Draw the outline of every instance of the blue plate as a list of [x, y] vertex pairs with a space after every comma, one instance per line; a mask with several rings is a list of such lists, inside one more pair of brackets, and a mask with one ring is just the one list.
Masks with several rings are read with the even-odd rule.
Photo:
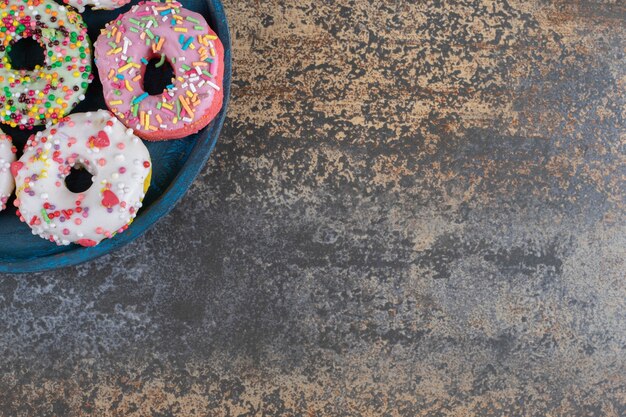
[[[84, 248], [77, 245], [59, 246], [32, 234], [29, 227], [18, 220], [11, 200], [7, 209], [0, 213], [0, 272], [11, 273], [42, 271], [81, 263], [95, 258], [121, 247], [135, 239], [170, 211], [185, 193], [202, 169], [216, 143], [225, 118], [231, 83], [231, 44], [229, 30], [222, 3], [218, 0], [181, 0], [182, 6], [203, 15], [220, 38], [225, 48], [224, 101], [222, 110], [211, 124], [198, 133], [179, 140], [146, 143], [149, 149], [153, 163], [153, 172], [152, 183], [144, 201], [144, 206], [128, 230], [92, 248]], [[93, 43], [99, 34], [102, 27], [139, 1], [135, 0], [130, 4], [112, 11], [96, 11], [86, 10], [82, 15], [88, 27], [89, 35]], [[102, 87], [94, 70], [96, 78], [89, 88], [84, 101], [79, 104], [73, 113], [106, 108], [102, 93]], [[1, 125], [0, 128], [13, 137], [17, 148], [21, 149], [27, 138], [34, 131], [22, 131]]]

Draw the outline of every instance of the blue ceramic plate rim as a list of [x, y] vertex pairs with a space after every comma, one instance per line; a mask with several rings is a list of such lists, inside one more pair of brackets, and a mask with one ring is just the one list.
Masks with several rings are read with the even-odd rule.
[[231, 39], [227, 20], [222, 3], [218, 0], [210, 0], [215, 14], [212, 20], [216, 22], [217, 27], [213, 28], [219, 35], [225, 49], [224, 60], [224, 79], [223, 83], [224, 97], [223, 105], [220, 112], [203, 135], [198, 137], [188, 158], [181, 169], [165, 191], [148, 207], [140, 213], [127, 231], [92, 248], [86, 248], [78, 247], [71, 251], [45, 256], [0, 263], [0, 273], [21, 273], [46, 271], [75, 265], [92, 260], [118, 249], [133, 241], [155, 225], [159, 219], [168, 214], [186, 193], [193, 182], [205, 165], [215, 146], [225, 120], [230, 94], [232, 69], [231, 54]]

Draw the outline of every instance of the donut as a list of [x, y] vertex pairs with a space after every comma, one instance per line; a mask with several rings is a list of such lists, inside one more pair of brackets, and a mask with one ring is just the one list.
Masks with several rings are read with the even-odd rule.
[[[60, 245], [77, 244], [90, 247], [127, 229], [135, 217], [150, 183], [151, 162], [149, 153], [144, 143], [105, 109], [96, 112], [78, 113], [65, 117], [57, 124], [29, 138], [23, 156], [11, 165], [16, 184], [16, 199], [14, 203], [21, 221], [31, 227], [33, 233]], [[75, 194], [66, 187], [65, 180], [73, 167], [82, 167], [93, 175], [91, 188]]]
[[[0, 23], [0, 122], [16, 127], [27, 128], [49, 122], [54, 123], [72, 110], [84, 97], [85, 92], [93, 77], [91, 73], [91, 49], [86, 27], [80, 15], [74, 10], [58, 4], [51, 0], [0, 0], [0, 12], [2, 17]], [[32, 70], [13, 69], [8, 54], [15, 42], [26, 38], [32, 38], [39, 43], [44, 50], [44, 66], [38, 65]]]
[[8, 199], [13, 191], [15, 186], [13, 176], [11, 172], [11, 163], [15, 161], [15, 154], [16, 150], [12, 143], [11, 138], [3, 133], [0, 132], [0, 211], [4, 210]]
[[99, 9], [110, 10], [118, 8], [127, 4], [132, 0], [63, 0], [64, 3], [72, 6], [76, 8], [80, 13], [84, 12], [86, 6], [92, 6], [93, 9]]
[[[102, 82], [105, 101], [110, 110], [128, 127], [133, 129], [138, 136], [151, 141], [181, 138], [197, 132], [210, 123], [220, 110], [223, 102], [223, 72], [224, 48], [218, 37], [200, 14], [184, 9], [179, 2], [162, 3], [153, 1], [146, 1], [140, 3], [108, 24], [102, 31], [94, 45], [96, 64]], [[166, 60], [171, 66], [175, 75], [160, 95], [149, 95], [145, 90], [143, 84], [147, 64], [152, 58], [160, 60], [155, 66], [161, 66]]]

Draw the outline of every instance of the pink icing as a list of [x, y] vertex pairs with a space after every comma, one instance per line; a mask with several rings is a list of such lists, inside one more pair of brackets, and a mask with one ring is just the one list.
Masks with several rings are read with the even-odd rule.
[[[105, 101], [113, 113], [128, 127], [132, 128], [138, 136], [150, 140], [176, 139], [197, 132], [209, 123], [220, 110], [223, 99], [222, 83], [223, 79], [223, 47], [216, 35], [201, 15], [181, 7], [180, 3], [174, 2], [163, 3], [150, 1], [140, 3], [114, 21], [109, 23], [95, 42], [96, 63], [103, 86]], [[173, 87], [166, 88], [161, 95], [148, 96], [143, 89], [143, 78], [148, 60], [165, 56], [174, 71]]]

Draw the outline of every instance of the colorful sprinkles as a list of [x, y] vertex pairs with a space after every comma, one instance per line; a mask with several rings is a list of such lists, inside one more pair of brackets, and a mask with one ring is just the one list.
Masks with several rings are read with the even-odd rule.
[[[223, 48], [218, 38], [201, 15], [185, 9], [176, 1], [161, 2], [148, 1], [139, 3], [103, 29], [95, 45], [96, 62], [103, 84], [105, 100], [113, 113], [127, 126], [133, 129], [138, 136], [151, 140], [180, 138], [196, 132], [208, 124], [219, 111], [223, 98], [222, 85], [223, 69], [221, 63], [223, 55]], [[161, 67], [168, 61], [175, 75], [160, 95], [148, 95], [143, 86], [145, 70], [151, 58], [159, 58], [156, 67]]]
[[[0, 91], [0, 122], [23, 129], [46, 123], [55, 123], [68, 113], [84, 98], [84, 94], [93, 77], [91, 73], [91, 49], [86, 27], [80, 15], [75, 11], [60, 5], [51, 0], [0, 0]], [[25, 38], [34, 38], [44, 49], [44, 65], [35, 67], [33, 71], [12, 68], [8, 54], [15, 42]]]
[[[139, 137], [151, 140], [180, 138], [196, 132], [208, 124], [221, 109], [223, 98], [222, 86], [224, 49], [220, 41], [201, 15], [185, 9], [176, 1], [144, 1], [108, 24], [96, 42], [95, 53], [107, 104], [111, 110], [66, 115], [82, 100], [92, 78], [91, 49], [86, 27], [79, 13], [49, 0], [0, 0], [0, 122], [25, 129], [46, 123], [48, 129], [30, 136], [20, 160], [15, 159], [16, 150], [7, 136], [0, 133], [0, 212], [15, 189], [17, 215], [34, 233], [59, 245], [75, 243], [89, 247], [126, 230], [136, 216], [151, 180], [152, 164], [148, 150]], [[16, 41], [31, 37], [44, 48], [44, 63], [31, 70], [13, 68], [8, 54]], [[150, 95], [143, 87], [146, 68], [152, 59], [157, 59], [155, 66], [171, 65], [175, 75], [160, 94]], [[73, 193], [64, 182], [73, 168], [83, 168], [92, 174], [93, 185], [85, 191]], [[106, 9], [119, 7], [131, 0], [62, 0], [83, 10], [85, 5]]]
[[[144, 143], [107, 111], [101, 110], [94, 113], [84, 113], [72, 114], [43, 132], [39, 132], [28, 140], [23, 156], [10, 166], [16, 182], [16, 198], [15, 202], [20, 220], [28, 224], [34, 233], [59, 245], [75, 243], [85, 246], [94, 246], [104, 239], [126, 230], [135, 217], [150, 183], [152, 165], [149, 153]], [[77, 165], [93, 173], [93, 185], [86, 191], [77, 193], [69, 192], [64, 180]]]

